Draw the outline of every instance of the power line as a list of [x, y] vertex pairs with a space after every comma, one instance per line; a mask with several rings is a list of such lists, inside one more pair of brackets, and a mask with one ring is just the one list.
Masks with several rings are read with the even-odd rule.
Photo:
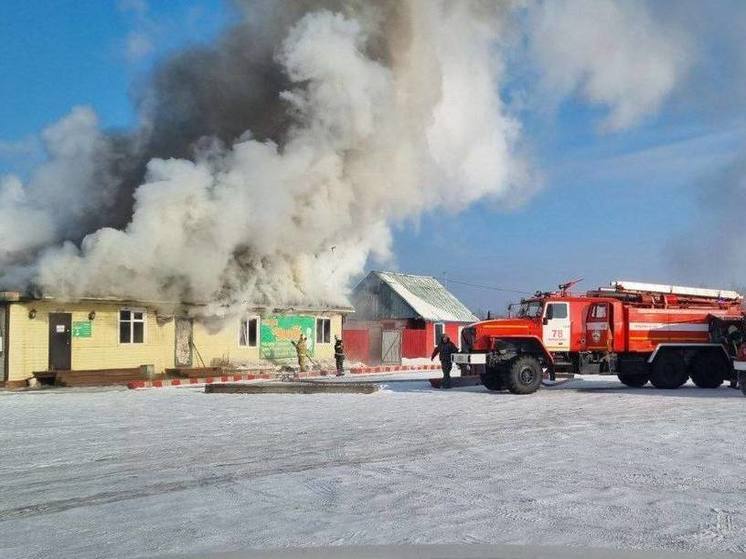
[[531, 295], [534, 293], [515, 289], [499, 287], [495, 286], [491, 286], [458, 280], [448, 278], [448, 283], [454, 283], [472, 287], [492, 290], [496, 291], [513, 293], [527, 295]]

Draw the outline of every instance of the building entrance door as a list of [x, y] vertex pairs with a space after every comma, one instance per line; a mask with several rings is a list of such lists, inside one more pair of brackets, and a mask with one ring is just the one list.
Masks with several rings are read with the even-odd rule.
[[382, 330], [382, 362], [385, 364], [401, 364], [401, 330]]
[[71, 313], [49, 313], [49, 370], [71, 370]]

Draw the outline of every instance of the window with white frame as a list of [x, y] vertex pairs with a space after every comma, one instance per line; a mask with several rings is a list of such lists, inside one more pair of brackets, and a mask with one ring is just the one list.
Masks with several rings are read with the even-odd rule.
[[259, 318], [249, 318], [241, 321], [240, 328], [239, 345], [247, 347], [257, 347], [259, 336]]
[[547, 304], [545, 311], [544, 317], [548, 319], [566, 319], [568, 316], [568, 304], [563, 302], [561, 303], [551, 303]]
[[121, 309], [119, 315], [119, 342], [125, 344], [139, 344], [144, 343], [145, 333], [145, 320], [146, 312], [141, 309]]
[[440, 343], [442, 336], [445, 332], [445, 323], [434, 323], [434, 345], [438, 345]]
[[331, 343], [331, 318], [316, 318], [316, 343], [322, 344], [325, 343]]

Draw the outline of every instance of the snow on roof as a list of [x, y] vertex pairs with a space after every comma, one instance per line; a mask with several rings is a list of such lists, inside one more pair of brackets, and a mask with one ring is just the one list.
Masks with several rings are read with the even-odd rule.
[[389, 272], [372, 272], [411, 306], [418, 315], [425, 320], [438, 321], [475, 322], [479, 319], [438, 281], [434, 277], [413, 275]]

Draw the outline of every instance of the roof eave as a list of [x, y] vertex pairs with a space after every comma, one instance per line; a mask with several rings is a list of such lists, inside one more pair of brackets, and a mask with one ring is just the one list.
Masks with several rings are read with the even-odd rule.
[[[143, 300], [131, 298], [115, 297], [94, 297], [90, 296], [71, 299], [62, 299], [50, 296], [29, 296], [16, 292], [0, 292], [0, 302], [58, 301], [62, 303], [77, 303], [86, 302], [97, 303], [134, 304], [152, 307], [177, 306], [190, 307], [203, 307], [209, 304], [204, 302], [153, 300]], [[344, 314], [354, 313], [353, 307], [340, 305], [330, 306], [317, 306], [305, 305], [301, 306], [289, 305], [284, 306], [264, 305], [255, 305], [245, 302], [245, 306], [253, 310], [269, 312], [312, 312], [317, 313], [324, 312]]]
[[22, 300], [22, 293], [15, 291], [0, 291], [0, 302], [17, 302]]

